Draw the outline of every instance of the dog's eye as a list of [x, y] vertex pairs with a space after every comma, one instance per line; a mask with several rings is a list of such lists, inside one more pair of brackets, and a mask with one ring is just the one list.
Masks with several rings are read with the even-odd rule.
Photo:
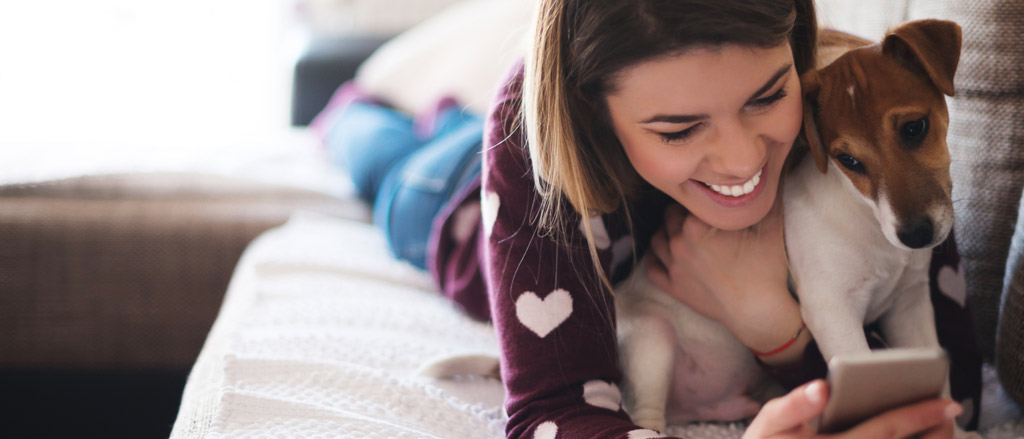
[[928, 129], [927, 118], [921, 118], [921, 119], [905, 123], [901, 128], [901, 137], [903, 141], [909, 144], [915, 144], [921, 141], [925, 136]]
[[866, 170], [861, 162], [857, 159], [847, 154], [841, 154], [836, 157], [840, 164], [852, 171], [859, 174], [863, 174], [866, 173]]

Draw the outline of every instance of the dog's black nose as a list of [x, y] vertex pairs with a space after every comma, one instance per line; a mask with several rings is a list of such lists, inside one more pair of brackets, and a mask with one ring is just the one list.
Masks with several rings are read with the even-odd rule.
[[914, 249], [919, 249], [925, 247], [931, 243], [934, 235], [934, 228], [931, 221], [928, 217], [922, 216], [913, 219], [905, 223], [897, 232], [898, 239], [905, 245]]

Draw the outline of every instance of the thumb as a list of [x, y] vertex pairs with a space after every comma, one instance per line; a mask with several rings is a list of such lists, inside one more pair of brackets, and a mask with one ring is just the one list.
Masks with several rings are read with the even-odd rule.
[[766, 437], [785, 433], [810, 432], [808, 422], [821, 414], [824, 409], [828, 394], [827, 384], [821, 379], [812, 381], [793, 390], [786, 395], [767, 402], [752, 422], [747, 437], [753, 438]]

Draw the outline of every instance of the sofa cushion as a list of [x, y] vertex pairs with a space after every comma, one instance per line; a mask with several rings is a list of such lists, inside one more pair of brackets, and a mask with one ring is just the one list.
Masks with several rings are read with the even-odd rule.
[[415, 113], [426, 109], [444, 96], [453, 96], [477, 114], [484, 114], [490, 104], [499, 81], [514, 61], [525, 53], [524, 39], [533, 2], [522, 0], [464, 0], [386, 43], [366, 61], [356, 74], [356, 80], [369, 94], [383, 99], [403, 111]]
[[310, 210], [367, 221], [368, 213], [364, 205], [313, 192], [228, 178], [188, 174], [134, 174], [86, 177], [28, 185], [0, 186], [0, 341], [0, 368], [137, 368], [184, 369], [193, 362], [214, 319], [238, 257], [254, 236], [285, 221], [295, 209]]

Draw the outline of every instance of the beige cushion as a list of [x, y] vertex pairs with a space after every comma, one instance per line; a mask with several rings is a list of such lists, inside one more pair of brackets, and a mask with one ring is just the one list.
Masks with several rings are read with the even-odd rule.
[[361, 87], [373, 95], [382, 97], [401, 110], [412, 113], [428, 108], [440, 98], [449, 95], [456, 97], [471, 110], [481, 114], [486, 112], [500, 80], [515, 60], [525, 54], [524, 40], [534, 1], [526, 0], [464, 0], [385, 44], [360, 67], [356, 78]]

